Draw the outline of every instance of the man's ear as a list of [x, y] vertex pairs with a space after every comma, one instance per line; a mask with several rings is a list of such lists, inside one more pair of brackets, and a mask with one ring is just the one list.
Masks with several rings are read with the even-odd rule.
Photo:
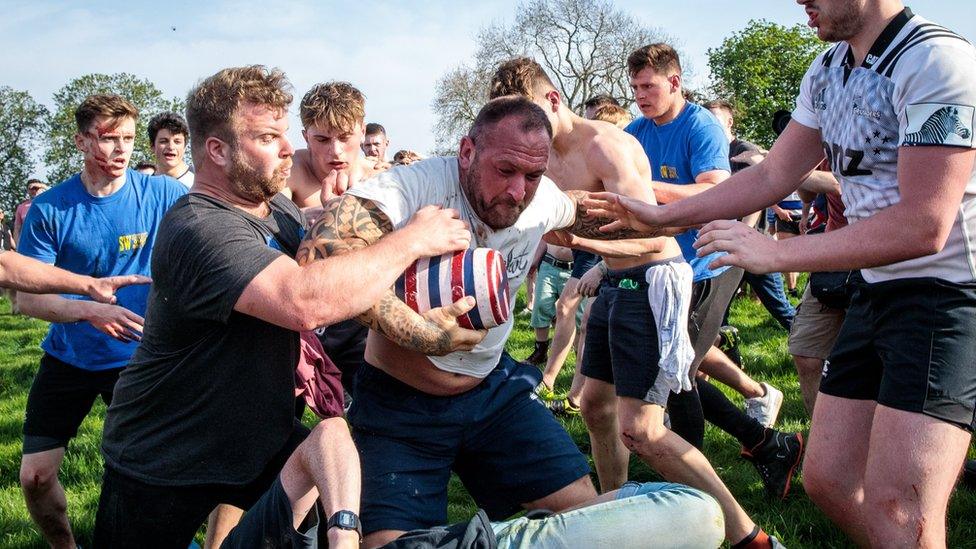
[[74, 143], [78, 151], [85, 153], [87, 149], [87, 138], [81, 133], [79, 132], [74, 134]]
[[682, 85], [682, 80], [680, 74], [673, 74], [669, 79], [671, 85], [671, 89], [672, 93], [680, 90]]
[[306, 128], [301, 131], [301, 134], [306, 143], [308, 143], [307, 132]]
[[547, 92], [545, 96], [547, 101], [550, 103], [552, 112], [557, 112], [560, 104], [561, 104], [561, 97], [559, 92], [555, 90], [550, 90], [552, 91]]
[[469, 136], [465, 136], [461, 139], [458, 156], [459, 165], [462, 170], [468, 170], [474, 159], [475, 148], [473, 140]]
[[232, 151], [228, 144], [218, 138], [211, 136], [206, 139], [205, 144], [205, 151], [207, 156], [211, 162], [218, 166], [224, 167], [230, 164]]

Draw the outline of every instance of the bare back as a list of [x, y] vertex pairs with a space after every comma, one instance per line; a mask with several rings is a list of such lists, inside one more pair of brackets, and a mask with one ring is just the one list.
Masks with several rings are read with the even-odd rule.
[[[649, 162], [643, 149], [633, 137], [609, 123], [584, 119], [574, 115], [572, 131], [558, 137], [551, 153], [546, 174], [564, 191], [579, 190], [591, 192], [609, 191], [656, 204], [651, 184], [652, 176]], [[624, 269], [680, 255], [681, 251], [673, 237], [668, 239], [661, 251], [648, 253], [635, 257], [620, 258], [604, 257], [607, 267], [614, 269]]]

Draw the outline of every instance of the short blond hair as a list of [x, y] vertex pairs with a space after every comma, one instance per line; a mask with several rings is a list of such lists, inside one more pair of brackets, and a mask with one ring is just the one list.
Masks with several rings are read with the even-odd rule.
[[78, 133], [84, 133], [89, 131], [94, 120], [100, 116], [109, 118], [113, 125], [117, 125], [125, 118], [137, 119], [139, 111], [132, 103], [118, 95], [110, 94], [94, 94], [85, 98], [74, 112]]
[[611, 123], [619, 127], [631, 122], [632, 117], [627, 110], [620, 106], [607, 103], [597, 108], [593, 115], [592, 119]]
[[300, 105], [300, 116], [303, 127], [307, 129], [311, 126], [323, 124], [335, 129], [346, 132], [351, 132], [357, 124], [361, 124], [365, 118], [365, 97], [359, 90], [347, 82], [333, 81], [316, 85], [305, 94]]
[[207, 138], [213, 136], [233, 145], [236, 140], [233, 116], [244, 103], [249, 103], [267, 106], [284, 114], [292, 101], [291, 86], [284, 72], [276, 68], [268, 68], [262, 65], [251, 65], [242, 67], [226, 68], [205, 79], [190, 91], [187, 98], [186, 117], [189, 128], [192, 148], [195, 157], [198, 150], [201, 154]]
[[645, 68], [650, 68], [657, 73], [667, 76], [671, 71], [681, 75], [682, 71], [678, 54], [674, 48], [664, 43], [654, 43], [637, 49], [628, 56], [627, 63], [629, 75], [634, 76]]

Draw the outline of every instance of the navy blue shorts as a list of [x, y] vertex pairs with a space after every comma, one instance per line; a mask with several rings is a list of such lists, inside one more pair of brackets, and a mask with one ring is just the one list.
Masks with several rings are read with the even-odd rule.
[[601, 256], [588, 252], [574, 249], [572, 250], [573, 258], [573, 267], [571, 273], [571, 278], [581, 279], [584, 274], [602, 260]]
[[352, 404], [348, 416], [361, 460], [363, 476], [361, 516], [365, 534], [381, 530], [412, 530], [447, 524], [448, 484], [452, 470], [457, 473], [470, 495], [492, 520], [504, 519], [521, 509], [521, 505], [547, 496], [589, 474], [589, 465], [571, 438], [533, 393], [542, 376], [537, 368], [516, 362], [506, 352], [495, 369], [476, 387], [459, 395], [445, 397], [429, 395], [412, 388], [369, 364], [359, 370], [355, 381]]
[[[634, 398], [665, 407], [670, 391], [659, 365], [660, 355], [657, 328], [649, 300], [645, 276], [647, 269], [656, 262], [630, 269], [610, 271], [592, 306], [588, 323], [581, 370], [582, 375], [614, 385], [617, 396]], [[637, 287], [619, 287], [624, 280], [629, 280], [623, 285]]]

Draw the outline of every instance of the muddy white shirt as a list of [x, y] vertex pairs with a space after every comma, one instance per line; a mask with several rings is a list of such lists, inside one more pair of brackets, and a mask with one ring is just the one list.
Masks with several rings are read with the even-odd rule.
[[[457, 157], [436, 157], [406, 166], [397, 166], [359, 184], [346, 193], [373, 201], [397, 228], [403, 227], [415, 212], [427, 205], [438, 205], [459, 210], [461, 219], [470, 224], [473, 238], [471, 248], [484, 247], [499, 250], [506, 261], [508, 279], [513, 296], [511, 308], [515, 306], [514, 292], [523, 282], [527, 274], [536, 248], [545, 232], [570, 226], [576, 219], [576, 204], [547, 178], [543, 177], [533, 199], [512, 227], [496, 231], [484, 224], [475, 214], [460, 186]], [[513, 311], [509, 311], [509, 319], [503, 324], [489, 330], [485, 339], [472, 350], [428, 359], [439, 369], [481, 378], [487, 376], [497, 364], [513, 326]]]
[[[842, 41], [817, 58], [804, 76], [793, 119], [805, 126], [819, 130], [831, 169], [841, 184], [847, 219], [854, 224], [900, 201], [897, 173], [899, 153], [905, 146], [943, 146], [974, 147], [974, 116], [976, 112], [976, 49], [957, 34], [915, 15], [906, 8], [879, 36], [861, 65], [854, 67], [853, 53], [848, 43]], [[974, 168], [945, 247], [939, 253], [861, 271], [868, 282], [914, 277], [935, 277], [955, 282], [976, 281], [976, 172]]]

